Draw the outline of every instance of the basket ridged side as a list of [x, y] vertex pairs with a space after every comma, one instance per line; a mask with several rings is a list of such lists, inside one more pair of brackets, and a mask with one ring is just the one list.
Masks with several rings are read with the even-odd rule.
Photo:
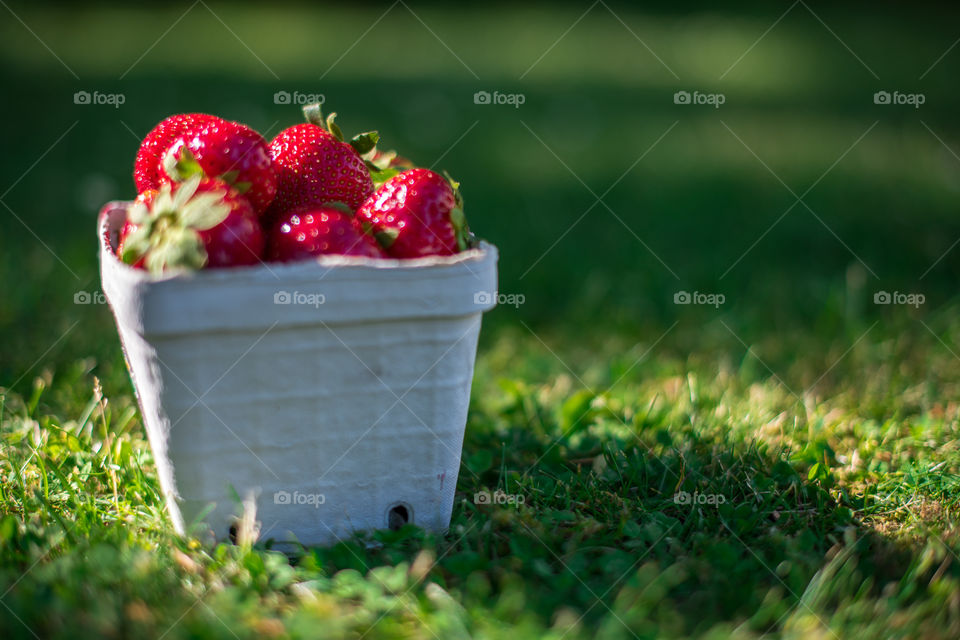
[[[450, 524], [483, 305], [470, 304], [476, 292], [495, 291], [495, 250], [473, 263], [423, 264], [422, 270], [317, 266], [315, 282], [340, 294], [313, 315], [301, 308], [263, 303], [270, 289], [310, 285], [309, 265], [283, 274], [273, 283], [263, 270], [205, 278], [152, 282], [116, 261], [109, 253], [111, 221], [101, 228], [103, 285], [115, 316], [174, 524], [181, 533], [211, 504], [215, 506], [203, 519], [219, 539], [225, 537], [238, 507], [234, 496], [255, 495], [263, 537], [324, 544], [361, 530], [387, 527], [391, 507], [401, 504], [415, 524], [440, 532]], [[203, 299], [203, 321], [192, 326], [169, 307]], [[424, 304], [389, 304], [404, 286], [417, 293]], [[384, 304], [347, 309], [330, 309], [350, 299], [384, 299]], [[236, 313], [254, 300], [264, 305], [239, 318]], [[214, 304], [216, 295], [233, 296], [222, 305]]]

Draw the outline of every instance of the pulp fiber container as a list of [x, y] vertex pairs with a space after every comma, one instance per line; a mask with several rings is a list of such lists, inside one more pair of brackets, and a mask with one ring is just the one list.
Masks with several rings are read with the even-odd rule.
[[488, 243], [454, 256], [399, 261], [333, 256], [305, 262], [210, 270], [158, 279], [122, 263], [114, 254], [127, 203], [108, 203], [99, 215], [101, 286], [113, 312], [172, 520], [178, 532], [211, 530], [218, 539], [228, 538], [239, 510], [238, 498], [255, 497], [261, 538], [324, 545], [362, 530], [396, 527], [409, 521], [437, 533], [448, 529], [453, 505], [482, 313], [493, 307], [497, 296], [497, 249]]

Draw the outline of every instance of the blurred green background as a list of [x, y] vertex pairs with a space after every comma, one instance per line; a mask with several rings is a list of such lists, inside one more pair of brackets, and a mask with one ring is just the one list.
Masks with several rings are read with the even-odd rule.
[[[524, 295], [522, 307], [501, 307], [485, 319], [485, 344], [508, 332], [552, 336], [573, 348], [606, 345], [650, 344], [676, 323], [659, 348], [683, 356], [714, 350], [742, 354], [747, 344], [764, 344], [765, 363], [786, 376], [806, 335], [827, 349], [835, 339], [848, 345], [877, 319], [906, 318], [884, 323], [895, 334], [927, 331], [917, 318], [932, 318], [955, 298], [960, 249], [951, 249], [960, 237], [957, 107], [957, 12], [940, 5], [871, 4], [871, 11], [822, 3], [741, 3], [721, 11], [703, 3], [681, 11], [664, 2], [644, 8], [603, 2], [519, 7], [509, 4], [296, 4], [60, 5], [11, 2], [0, 11], [3, 150], [0, 160], [0, 332], [0, 383], [22, 387], [43, 367], [91, 356], [108, 379], [126, 385], [107, 306], [73, 304], [76, 291], [98, 292], [95, 213], [104, 201], [134, 197], [130, 166], [140, 138], [158, 121], [174, 112], [205, 111], [246, 122], [269, 138], [301, 118], [296, 105], [275, 103], [275, 92], [320, 93], [347, 132], [378, 128], [384, 143], [424, 165], [444, 168], [462, 182], [471, 227], [501, 250], [501, 293]], [[918, 310], [873, 305], [873, 293], [880, 291], [923, 292], [927, 302]], [[721, 308], [673, 304], [678, 290], [724, 294]], [[874, 104], [875, 91], [924, 94], [922, 106]], [[674, 103], [676, 91], [724, 94], [720, 107]], [[474, 103], [477, 91], [524, 94], [521, 106]], [[77, 91], [124, 96], [120, 106], [74, 103]], [[836, 355], [811, 366], [810, 383]]]
[[[381, 598], [372, 608], [353, 586], [377, 587], [373, 566], [402, 576], [421, 548], [438, 556], [430, 579], [451, 589], [449, 619], [469, 621], [477, 637], [587, 637], [596, 625], [609, 637], [666, 636], [752, 637], [958, 637], [960, 604], [957, 525], [960, 478], [960, 215], [959, 10], [943, 4], [781, 2], [623, 4], [604, 1], [532, 5], [396, 2], [392, 4], [190, 3], [62, 4], [0, 0], [0, 416], [0, 583], [11, 585], [0, 618], [21, 634], [109, 637], [134, 617], [145, 628], [193, 637], [265, 637], [259, 616], [275, 616], [307, 638], [330, 628], [372, 630], [376, 637], [454, 637], [406, 620]], [[211, 551], [173, 536], [164, 515], [112, 318], [99, 293], [95, 218], [103, 202], [133, 198], [132, 161], [143, 134], [172, 112], [205, 111], [245, 122], [269, 137], [301, 120], [298, 105], [278, 103], [278, 95], [321, 94], [347, 134], [377, 128], [384, 146], [460, 179], [471, 227], [500, 248], [500, 293], [524, 297], [485, 316], [451, 533], [420, 540], [418, 531], [380, 532], [382, 546], [359, 542], [311, 551], [293, 570], [283, 556], [222, 545]], [[485, 508], [470, 502], [473, 492], [497, 487], [529, 497], [526, 508]], [[728, 498], [725, 508], [684, 507], [672, 497], [679, 489]], [[680, 292], [723, 295], [719, 306], [675, 304]], [[880, 292], [923, 295], [918, 306], [874, 303]], [[476, 103], [477, 92], [523, 95], [522, 105]], [[273, 579], [316, 586], [316, 607]], [[677, 93], [722, 96], [722, 105], [676, 103]], [[876, 93], [922, 97], [922, 105], [876, 103]], [[76, 104], [78, 94], [122, 97], [122, 104]], [[109, 406], [99, 403], [92, 376], [100, 377]], [[588, 631], [566, 636], [580, 615]], [[124, 603], [147, 603], [119, 618]]]

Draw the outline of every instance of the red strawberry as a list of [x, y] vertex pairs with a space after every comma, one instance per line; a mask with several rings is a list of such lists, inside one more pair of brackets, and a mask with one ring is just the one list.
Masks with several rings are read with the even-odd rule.
[[146, 190], [159, 188], [162, 171], [161, 160], [165, 152], [176, 139], [203, 124], [221, 119], [215, 116], [198, 113], [173, 115], [163, 120], [150, 131], [142, 142], [137, 153], [134, 166], [134, 181], [138, 193]]
[[162, 162], [165, 175], [161, 175], [161, 182], [172, 180], [180, 181], [197, 174], [219, 178], [231, 184], [249, 200], [257, 214], [264, 213], [276, 195], [277, 182], [269, 152], [265, 141], [260, 134], [245, 125], [223, 120], [215, 120], [193, 129], [175, 140], [165, 153]]
[[194, 176], [182, 183], [162, 186], [150, 205], [142, 202], [131, 206], [128, 214], [130, 223], [136, 226], [124, 240], [122, 259], [130, 265], [143, 259], [145, 268], [155, 274], [174, 269], [195, 269], [256, 264], [263, 253], [264, 237], [258, 219], [249, 201], [222, 180]]
[[341, 203], [330, 203], [322, 206], [304, 206], [281, 216], [275, 223], [268, 239], [267, 256], [271, 261], [287, 262], [306, 259], [319, 255], [346, 255], [376, 258], [386, 257], [376, 240], [360, 227], [349, 208]]
[[472, 241], [462, 209], [462, 202], [457, 189], [458, 185], [427, 169], [412, 169], [399, 174], [386, 181], [357, 211], [357, 219], [364, 228], [372, 231], [391, 257], [412, 258], [430, 255], [450, 255], [466, 249]]
[[[122, 258], [127, 237], [132, 233], [138, 229], [140, 225], [136, 224], [130, 220], [128, 212], [128, 216], [125, 220], [118, 237], [117, 256]], [[153, 189], [149, 189], [140, 193], [128, 209], [139, 204], [146, 206], [148, 210], [159, 191]], [[143, 257], [132, 265], [137, 268], [145, 268]]]
[[373, 150], [377, 137], [375, 132], [357, 135], [348, 143], [343, 141], [342, 133], [333, 122], [336, 113], [331, 113], [324, 124], [318, 105], [308, 105], [304, 110], [309, 122], [288, 128], [278, 134], [269, 145], [270, 152], [278, 178], [277, 196], [273, 208], [274, 216], [304, 205], [319, 205], [333, 201], [343, 202], [353, 211], [374, 191], [369, 169], [360, 155]]

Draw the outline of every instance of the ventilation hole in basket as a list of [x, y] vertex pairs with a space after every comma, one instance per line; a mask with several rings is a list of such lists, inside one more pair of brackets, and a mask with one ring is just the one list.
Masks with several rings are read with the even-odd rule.
[[235, 545], [237, 544], [237, 535], [238, 529], [236, 524], [232, 524], [229, 528], [228, 532], [228, 536], [231, 543]]
[[411, 513], [407, 506], [403, 504], [399, 504], [392, 507], [388, 513], [388, 528], [391, 530], [397, 530], [399, 529], [411, 521]]

